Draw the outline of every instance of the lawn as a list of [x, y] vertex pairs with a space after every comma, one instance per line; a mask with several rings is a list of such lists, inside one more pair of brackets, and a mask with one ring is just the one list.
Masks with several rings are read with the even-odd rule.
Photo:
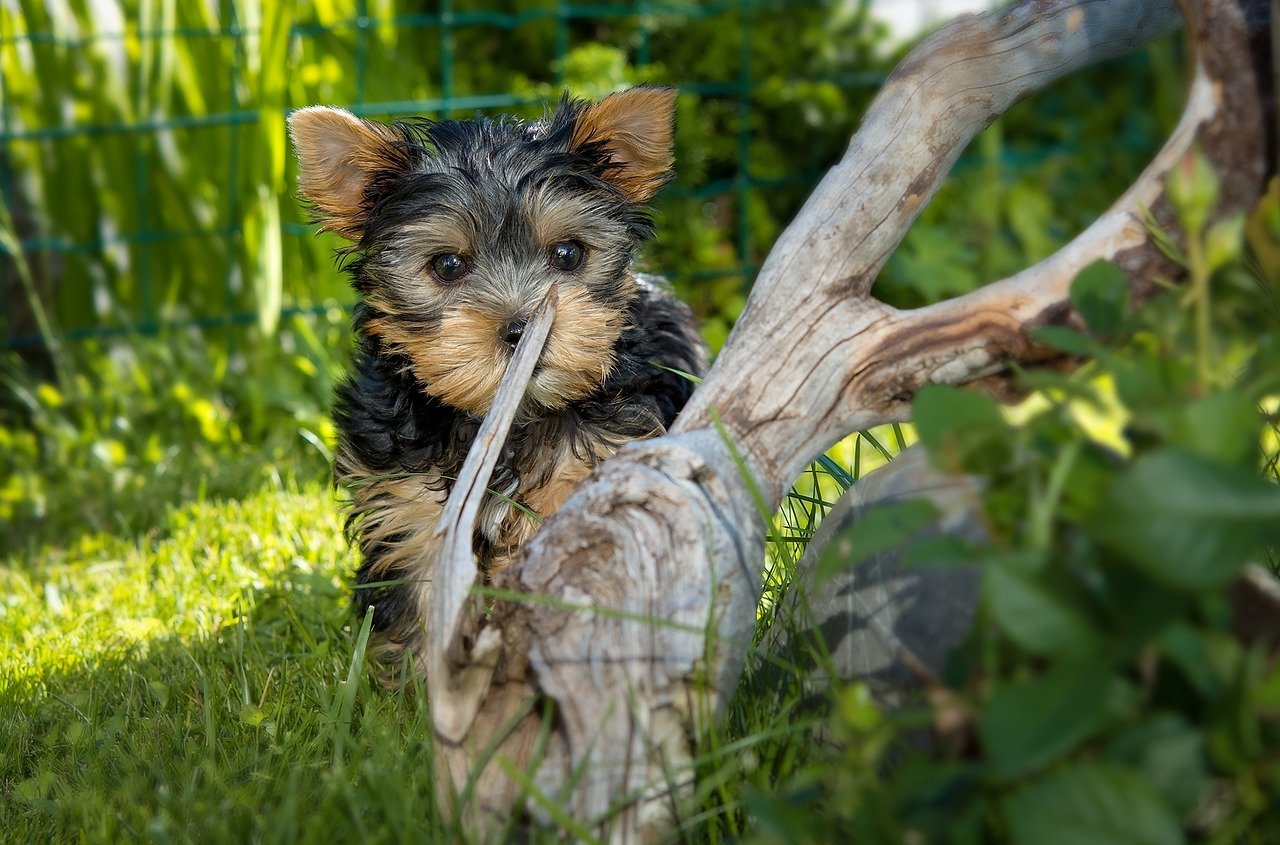
[[[89, 529], [31, 552], [11, 551], [0, 572], [0, 813], [7, 838], [27, 841], [132, 839], [225, 841], [391, 841], [453, 838], [439, 818], [432, 789], [430, 724], [424, 696], [418, 688], [376, 689], [362, 665], [358, 622], [349, 609], [348, 579], [357, 561], [342, 532], [340, 494], [319, 481], [270, 483], [238, 498], [199, 498], [171, 507], [158, 525], [141, 537]], [[794, 769], [804, 758], [810, 723], [779, 719], [781, 709], [795, 706], [793, 690], [741, 701], [722, 732], [706, 739], [705, 776], [688, 829], [703, 838], [738, 829], [742, 790]], [[800, 483], [777, 520], [780, 538], [803, 543], [839, 486], [815, 468]], [[868, 438], [854, 436], [831, 451], [855, 475], [878, 466], [912, 433], [888, 428]]]
[[0, 815], [9, 841], [96, 840], [327, 841], [357, 837], [368, 842], [420, 837], [436, 817], [431, 792], [429, 722], [420, 696], [375, 692], [353, 658], [356, 642], [342, 584], [351, 560], [331, 490], [314, 484], [297, 489], [265, 489], [239, 500], [195, 502], [177, 507], [151, 535], [137, 542], [93, 532], [44, 549], [36, 560], [8, 560], [0, 572], [0, 785]]

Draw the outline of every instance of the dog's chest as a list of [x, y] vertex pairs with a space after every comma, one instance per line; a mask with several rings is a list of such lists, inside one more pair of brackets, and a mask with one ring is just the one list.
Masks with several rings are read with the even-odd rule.
[[482, 554], [481, 564], [489, 571], [501, 570], [547, 518], [556, 512], [581, 482], [607, 454], [598, 454], [596, 449], [587, 457], [577, 454], [569, 437], [558, 431], [523, 432], [518, 443], [504, 455], [490, 484], [490, 492], [481, 507], [476, 529], [478, 545], [489, 548], [489, 554]]

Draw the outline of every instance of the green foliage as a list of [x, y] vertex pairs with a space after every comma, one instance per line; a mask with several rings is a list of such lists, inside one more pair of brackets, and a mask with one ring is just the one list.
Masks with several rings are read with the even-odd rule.
[[1143, 455], [1131, 468], [1108, 485], [1103, 494], [1094, 528], [1096, 535], [1153, 578], [1173, 587], [1192, 589], [1220, 586], [1238, 573], [1241, 566], [1265, 544], [1280, 541], [1280, 487], [1259, 477], [1255, 467], [1224, 465], [1175, 446]]
[[279, 334], [277, 345], [253, 344], [242, 350], [221, 348], [196, 331], [174, 331], [161, 342], [144, 342], [102, 350], [90, 344], [75, 349], [70, 383], [57, 385], [40, 380], [10, 357], [0, 375], [0, 546], [0, 554], [27, 550], [82, 532], [111, 531], [134, 537], [162, 524], [166, 509], [189, 499], [245, 495], [267, 483], [327, 477], [332, 425], [326, 413], [347, 336], [346, 315], [336, 309], [316, 319], [292, 318]]
[[1083, 269], [1074, 282], [1071, 292], [1071, 302], [1093, 333], [1108, 338], [1114, 336], [1122, 327], [1129, 310], [1129, 295], [1127, 279], [1122, 271], [1110, 262], [1098, 261]]
[[[882, 30], [860, 4], [826, 2], [688, 3], [639, 17], [629, 5], [568, 14], [552, 1], [455, 0], [444, 17], [389, 1], [231, 3], [220, 7], [119, 0], [105, 7], [73, 4], [65, 17], [27, 0], [0, 10], [0, 67], [6, 79], [0, 185], [54, 330], [88, 331], [251, 316], [265, 335], [275, 330], [281, 307], [307, 309], [351, 298], [331, 258], [335, 236], [314, 237], [290, 191], [296, 177], [282, 124], [287, 108], [316, 103], [345, 104], [374, 119], [416, 114], [467, 117], [478, 109], [536, 116], [565, 89], [593, 97], [639, 82], [679, 85], [676, 181], [656, 203], [662, 235], [643, 263], [671, 277], [702, 318], [710, 345], [717, 349], [745, 303], [746, 282], [824, 168], [838, 157], [888, 63], [879, 45]], [[1114, 66], [1084, 73], [1016, 109], [982, 137], [886, 269], [877, 291], [896, 303], [915, 304], [966, 290], [1042, 257], [1091, 219], [1141, 166], [1166, 127], [1161, 111], [1130, 108], [1136, 90], [1164, 105], [1181, 94], [1167, 44], [1124, 64], [1130, 90], [1114, 85]], [[8, 330], [29, 335], [40, 309], [27, 303]], [[1102, 150], [1090, 141], [1109, 136], [1122, 142]], [[783, 33], [791, 48], [776, 49]]]
[[[874, 73], [852, 86], [840, 82], [884, 67], [875, 50], [879, 29], [857, 5], [825, 2], [688, 3], [639, 17], [635, 5], [567, 12], [551, 0], [458, 0], [425, 15], [411, 4], [349, 0], [204, 5], [113, 2], [104, 7], [73, 4], [60, 16], [38, 1], [0, 9], [0, 66], [6, 80], [0, 184], [56, 330], [90, 330], [253, 315], [264, 335], [272, 334], [282, 309], [349, 300], [345, 282], [330, 258], [336, 237], [314, 238], [291, 191], [296, 177], [283, 123], [288, 108], [318, 103], [349, 105], [365, 116], [384, 119], [411, 114], [470, 117], [479, 109], [536, 117], [566, 89], [594, 98], [640, 82], [682, 85], [677, 140], [678, 180], [657, 205], [664, 235], [645, 263], [673, 277], [708, 322], [708, 336], [717, 347], [744, 304], [744, 281], [800, 202], [817, 173], [839, 153], [877, 78]], [[783, 30], [797, 49], [775, 48]], [[13, 332], [33, 329], [19, 318]]]
[[[1044, 391], [1043, 408], [1015, 426], [991, 399], [955, 388], [923, 390], [914, 407], [919, 435], [938, 468], [979, 477], [986, 541], [914, 549], [914, 563], [952, 565], [963, 559], [982, 573], [978, 620], [929, 697], [930, 708], [854, 718], [836, 702], [843, 749], [794, 775], [789, 789], [751, 804], [793, 841], [932, 841], [1093, 842], [1272, 841], [1280, 832], [1280, 782], [1274, 766], [1280, 752], [1280, 668], [1263, 648], [1237, 640], [1224, 587], [1246, 566], [1280, 547], [1280, 487], [1276, 470], [1279, 319], [1274, 319], [1280, 276], [1263, 277], [1241, 262], [1248, 230], [1253, 254], [1267, 254], [1277, 233], [1258, 223], [1273, 213], [1274, 192], [1248, 226], [1211, 222], [1204, 212], [1217, 178], [1198, 155], [1184, 165], [1176, 199], [1191, 284], [1130, 314], [1119, 271], [1095, 264], [1077, 278], [1071, 297], [1090, 328], [1088, 335], [1065, 331], [1048, 337], [1097, 356], [1076, 375], [1028, 374]], [[1076, 419], [1080, 402], [1103, 406], [1106, 384], [1115, 384], [1125, 420], [1123, 450], [1093, 440]], [[869, 552], [902, 516], [900, 502], [878, 521], [867, 520]], [[920, 726], [939, 726], [931, 745], [919, 743]], [[839, 702], [866, 686], [854, 683]], [[1213, 254], [1236, 256], [1224, 265]]]
[[1098, 645], [1093, 620], [1078, 608], [1071, 593], [1060, 589], [1060, 584], [1046, 582], [1042, 572], [1047, 563], [1043, 552], [1027, 551], [987, 557], [983, 586], [983, 599], [990, 612], [992, 620], [1002, 633], [1026, 651], [1043, 656], [1087, 653]]
[[[1171, 129], [1182, 107], [1182, 78], [1177, 68], [1182, 45], [1174, 36], [1134, 54], [1069, 76], [1011, 109], [975, 140], [933, 202], [926, 207], [876, 282], [875, 295], [892, 304], [913, 307], [970, 291], [979, 285], [1008, 276], [1044, 258], [1093, 221], [1141, 171]], [[1152, 103], [1152, 108], [1134, 108], [1134, 103]]]
[[1146, 780], [1133, 770], [1102, 764], [1083, 764], [1055, 774], [1014, 793], [1008, 802], [1011, 842], [1041, 845], [1065, 845], [1086, 841], [1100, 845], [1168, 845], [1184, 841], [1181, 829], [1175, 817]]
[[985, 396], [931, 384], [921, 390], [913, 408], [913, 422], [922, 441], [930, 449], [935, 461], [954, 472], [977, 471], [993, 462], [1001, 463], [1007, 458], [1011, 436], [1010, 427], [1004, 420], [995, 401]]

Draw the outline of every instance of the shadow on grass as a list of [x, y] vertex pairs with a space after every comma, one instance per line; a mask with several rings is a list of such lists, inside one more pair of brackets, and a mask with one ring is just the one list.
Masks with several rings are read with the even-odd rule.
[[[414, 690], [386, 693], [373, 689], [364, 670], [350, 674], [355, 642], [350, 619], [329, 578], [296, 573], [247, 597], [252, 607], [205, 638], [191, 642], [165, 637], [86, 667], [38, 674], [0, 689], [0, 812], [9, 841], [119, 840], [280, 841], [432, 841], [446, 838], [433, 795], [431, 729], [424, 695]], [[342, 719], [343, 703], [350, 703], [350, 721]]]

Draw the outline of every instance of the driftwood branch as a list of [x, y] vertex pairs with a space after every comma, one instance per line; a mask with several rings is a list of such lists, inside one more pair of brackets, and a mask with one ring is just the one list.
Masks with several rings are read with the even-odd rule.
[[466, 734], [477, 696], [484, 694], [488, 675], [474, 670], [477, 665], [485, 665], [474, 651], [469, 658], [470, 670], [457, 675], [448, 670], [448, 653], [458, 647], [458, 640], [464, 628], [474, 625], [478, 612], [472, 592], [480, 577], [473, 547], [475, 524], [484, 498], [490, 493], [487, 489], [554, 321], [558, 297], [556, 288], [552, 287], [527, 325], [450, 494], [443, 507], [435, 535], [443, 538], [435, 570], [429, 624], [428, 681], [437, 705], [433, 712], [434, 727], [438, 735], [458, 738]]
[[503, 821], [524, 798], [534, 812], [547, 801], [560, 802], [575, 819], [619, 841], [661, 833], [690, 774], [691, 738], [734, 692], [751, 639], [760, 585], [764, 517], [811, 458], [852, 430], [906, 417], [915, 391], [926, 383], [998, 383], [1011, 362], [1046, 356], [1028, 336], [1036, 326], [1071, 320], [1067, 291], [1077, 271], [1098, 258], [1111, 258], [1129, 273], [1136, 295], [1177, 274], [1152, 245], [1141, 218], [1169, 219], [1162, 192], [1167, 173], [1197, 144], [1223, 175], [1221, 211], [1252, 205], [1273, 165], [1267, 0], [1198, 0], [1187, 5], [1194, 65], [1184, 117], [1164, 148], [1133, 186], [1085, 233], [1040, 265], [963, 297], [914, 311], [898, 311], [869, 296], [878, 272], [968, 142], [1015, 102], [1076, 69], [1127, 51], [1178, 26], [1180, 13], [1172, 0], [1025, 0], [1000, 13], [960, 19], [920, 46], [899, 66], [870, 108], [841, 162], [829, 172], [765, 262], [744, 313], [715, 365], [668, 437], [631, 445], [606, 462], [541, 530], [497, 586], [504, 596], [468, 643], [446, 655], [449, 677], [476, 679], [471, 694], [458, 697], [431, 683], [437, 725], [465, 727], [437, 732], [442, 779], [465, 822], [480, 827]]

